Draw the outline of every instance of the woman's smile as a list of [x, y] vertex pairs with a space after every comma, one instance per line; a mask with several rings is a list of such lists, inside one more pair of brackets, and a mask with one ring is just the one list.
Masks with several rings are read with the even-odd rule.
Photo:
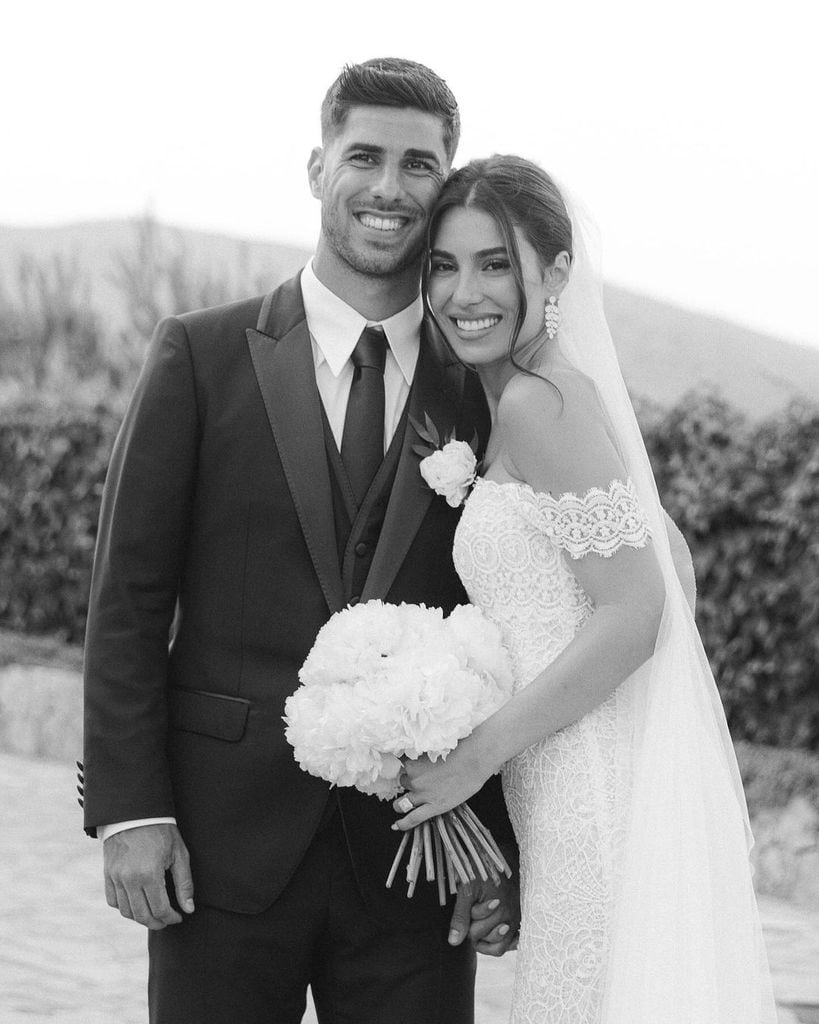
[[[500, 229], [493, 217], [479, 208], [459, 207], [448, 211], [441, 217], [431, 251], [428, 290], [429, 303], [447, 340], [458, 357], [474, 367], [512, 365], [509, 349], [511, 339], [519, 318], [520, 293], [507, 246]], [[521, 230], [515, 227], [515, 236], [519, 252], [527, 310], [515, 348], [520, 351], [542, 331], [546, 296], [543, 271], [536, 253]]]
[[498, 315], [471, 316], [471, 317], [451, 315], [449, 318], [459, 331], [466, 334], [474, 334], [482, 332], [495, 327], [503, 318]]

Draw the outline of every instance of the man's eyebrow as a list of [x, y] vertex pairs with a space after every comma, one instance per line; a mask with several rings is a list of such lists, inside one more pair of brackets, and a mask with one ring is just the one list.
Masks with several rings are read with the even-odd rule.
[[439, 163], [439, 157], [434, 151], [430, 151], [417, 149], [407, 149], [404, 154], [407, 157], [420, 158], [425, 159]]
[[363, 151], [373, 153], [379, 153], [384, 152], [384, 147], [370, 143], [360, 142], [351, 142], [346, 146], [346, 151], [354, 151], [352, 150]]

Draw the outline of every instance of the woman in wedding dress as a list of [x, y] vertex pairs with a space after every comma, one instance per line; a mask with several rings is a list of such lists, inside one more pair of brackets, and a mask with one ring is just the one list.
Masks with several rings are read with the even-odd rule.
[[600, 290], [578, 216], [543, 170], [520, 158], [495, 156], [453, 172], [441, 195], [430, 225], [431, 250], [423, 287], [430, 314], [457, 357], [478, 372], [493, 420], [481, 474], [465, 503], [452, 554], [470, 599], [500, 625], [515, 668], [515, 691], [507, 704], [461, 742], [445, 762], [408, 764], [405, 790], [415, 808], [397, 823], [404, 830], [467, 799], [499, 769], [519, 845], [522, 919], [511, 1020], [517, 1024], [765, 1024], [776, 1020], [748, 860], [750, 833], [741, 785], [721, 705], [672, 556], [669, 531], [604, 318]]

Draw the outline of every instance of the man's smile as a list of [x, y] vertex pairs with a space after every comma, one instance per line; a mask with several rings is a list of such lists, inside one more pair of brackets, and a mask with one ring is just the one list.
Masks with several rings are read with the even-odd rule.
[[356, 216], [359, 221], [364, 227], [378, 231], [389, 232], [397, 231], [404, 227], [409, 221], [408, 217], [395, 215], [385, 215], [370, 213], [357, 213]]

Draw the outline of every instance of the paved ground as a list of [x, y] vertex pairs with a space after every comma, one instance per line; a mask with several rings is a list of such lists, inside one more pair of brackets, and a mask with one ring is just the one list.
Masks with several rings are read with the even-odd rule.
[[[75, 801], [73, 770], [69, 765], [0, 754], [0, 1021], [4, 1024], [145, 1024], [145, 933], [107, 908], [102, 895], [99, 846], [81, 833], [79, 809]], [[764, 899], [761, 905], [778, 1000], [782, 1003], [781, 1022], [819, 1023], [819, 912], [810, 913], [786, 903]], [[480, 958], [477, 1024], [505, 1024], [514, 966], [514, 954], [499, 960]]]

